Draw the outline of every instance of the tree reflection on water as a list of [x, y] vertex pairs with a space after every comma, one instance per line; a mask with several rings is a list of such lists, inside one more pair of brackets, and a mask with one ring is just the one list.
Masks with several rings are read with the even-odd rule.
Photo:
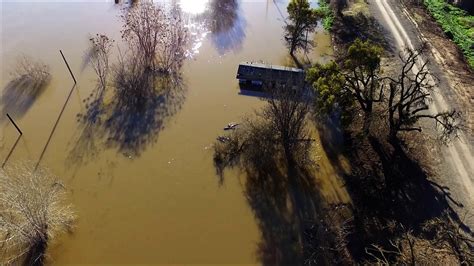
[[213, 43], [220, 54], [224, 54], [230, 51], [235, 51], [240, 50], [246, 35], [245, 32], [246, 23], [241, 13], [239, 0], [213, 0], [209, 2], [208, 18], [209, 16], [208, 27], [212, 34], [211, 38]]

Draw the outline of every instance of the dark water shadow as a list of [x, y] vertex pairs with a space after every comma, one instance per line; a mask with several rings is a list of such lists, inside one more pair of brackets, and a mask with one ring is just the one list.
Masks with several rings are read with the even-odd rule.
[[238, 94], [244, 96], [252, 97], [263, 98], [269, 98], [269, 95], [266, 93], [262, 91], [260, 91], [244, 89], [241, 88]]
[[339, 112], [332, 112], [329, 116], [322, 118], [317, 118], [315, 122], [317, 126], [318, 131], [320, 139], [320, 143], [332, 165], [337, 167], [335, 169], [342, 173], [344, 172], [344, 167], [341, 163], [339, 155], [344, 152], [344, 136], [345, 132], [341, 123], [340, 114]]
[[180, 75], [164, 75], [156, 77], [152, 77], [152, 82], [155, 87], [145, 96], [141, 96], [131, 101], [129, 95], [117, 95], [112, 99], [111, 104], [107, 106], [108, 114], [104, 122], [104, 126], [107, 146], [118, 149], [121, 152], [133, 156], [137, 156], [149, 145], [155, 143], [159, 135], [160, 131], [164, 129], [166, 120], [173, 115], [180, 109], [184, 99], [184, 86], [183, 81]]
[[2, 106], [2, 120], [8, 112], [12, 117], [16, 118], [20, 118], [26, 114], [36, 100], [45, 90], [50, 81], [50, 77], [45, 79], [37, 80], [25, 74], [10, 81], [3, 90], [2, 96], [0, 102]]
[[116, 150], [128, 158], [133, 159], [140, 156], [143, 151], [158, 140], [159, 134], [164, 128], [168, 119], [180, 110], [185, 97], [185, 86], [180, 74], [166, 75], [157, 75], [150, 73], [139, 77], [142, 81], [134, 80], [130, 84], [136, 89], [142, 89], [147, 92], [142, 95], [134, 95], [127, 93], [133, 88], [125, 88], [119, 91], [114, 89], [100, 93], [96, 90], [84, 100], [86, 104], [84, 112], [77, 115], [78, 129], [74, 142], [67, 160], [69, 164], [77, 166], [88, 163], [98, 157], [100, 153], [106, 149], [112, 149]]
[[[261, 235], [256, 252], [259, 262], [263, 265], [329, 265], [342, 262], [343, 258], [337, 255], [339, 251], [335, 247], [335, 236], [327, 217], [328, 210], [315, 181], [314, 170], [306, 165], [296, 164], [286, 169], [284, 161], [280, 160], [273, 154], [259, 154], [258, 165], [241, 165], [240, 168], [245, 172], [247, 177], [244, 183], [244, 194], [256, 220]], [[222, 179], [219, 179], [219, 184], [223, 183]], [[218, 177], [223, 178], [223, 174]]]
[[[133, 38], [126, 39], [128, 46], [123, 53], [119, 50], [118, 62], [114, 63], [110, 68], [106, 67], [102, 71], [110, 78], [102, 83], [98, 82], [90, 95], [84, 100], [85, 106], [84, 110], [77, 115], [78, 129], [71, 143], [72, 147], [67, 160], [70, 165], [79, 165], [87, 163], [96, 158], [103, 150], [110, 149], [115, 150], [130, 159], [138, 157], [150, 146], [158, 140], [159, 134], [166, 126], [166, 121], [180, 110], [185, 98], [186, 88], [182, 75], [182, 67], [185, 59], [183, 55], [189, 40], [188, 33], [182, 24], [181, 15], [181, 10], [173, 3], [170, 10], [166, 10], [173, 19], [168, 21], [170, 26], [169, 31], [160, 36], [162, 43], [156, 48], [154, 56], [147, 54], [142, 46], [135, 44]], [[90, 48], [85, 54], [83, 65], [87, 65], [90, 60]], [[151, 39], [154, 33], [146, 30], [147, 38]], [[144, 20], [140, 20], [141, 26], [146, 27]], [[153, 5], [147, 5], [143, 8], [153, 8]], [[142, 7], [138, 4], [130, 9]]]
[[208, 11], [208, 26], [211, 32], [211, 40], [220, 55], [230, 52], [234, 52], [239, 51], [242, 47], [243, 42], [246, 36], [246, 28], [247, 24], [240, 8], [240, 0], [210, 0]]
[[81, 101], [86, 104], [83, 113], [78, 113], [76, 119], [78, 126], [78, 130], [75, 131], [75, 136], [73, 136], [73, 144], [68, 156], [66, 159], [66, 163], [69, 168], [86, 164], [97, 158], [100, 153], [104, 148], [103, 147], [104, 142], [102, 140], [103, 134], [103, 130], [101, 130], [101, 125], [102, 117], [105, 113], [103, 101], [103, 94], [98, 94], [99, 88], [97, 88], [85, 99]]

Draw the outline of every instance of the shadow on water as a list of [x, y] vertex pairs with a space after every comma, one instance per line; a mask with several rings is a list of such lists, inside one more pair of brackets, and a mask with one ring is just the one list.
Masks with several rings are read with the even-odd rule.
[[[277, 152], [271, 145], [262, 144], [268, 149], [256, 149], [250, 160], [237, 164], [240, 169], [246, 173], [246, 179], [244, 183], [244, 194], [256, 220], [261, 236], [256, 252], [259, 260], [263, 265], [329, 265], [343, 261], [342, 256], [337, 257], [339, 251], [336, 247], [336, 236], [328, 218], [328, 209], [332, 206], [326, 206], [317, 187], [314, 175], [315, 171], [310, 164], [302, 164], [296, 163], [288, 167], [286, 161], [278, 158]], [[224, 175], [217, 163], [216, 168], [219, 179], [219, 185], [224, 184]], [[336, 216], [341, 214], [331, 213]]]
[[[160, 131], [164, 129], [166, 120], [179, 110], [184, 100], [185, 92], [183, 81], [180, 75], [157, 75], [143, 71], [139, 76], [129, 76], [137, 73], [120, 73], [123, 77], [134, 78], [127, 83], [134, 88], [127, 88], [109, 93], [93, 93], [84, 101], [87, 102], [84, 113], [78, 115], [79, 128], [79, 134], [69, 156], [68, 161], [75, 164], [84, 164], [97, 157], [102, 150], [106, 148], [114, 149], [131, 159], [138, 156], [149, 146], [157, 141]], [[143, 90], [145, 94], [129, 94], [132, 89]], [[120, 86], [118, 83], [113, 86]], [[125, 68], [121, 70], [129, 71]]]
[[240, 4], [239, 0], [211, 0], [209, 4], [208, 15], [208, 26], [211, 32], [211, 39], [219, 54], [224, 54], [231, 51], [237, 51], [241, 49], [243, 41], [246, 36], [245, 30], [246, 26], [246, 22], [240, 9]]
[[155, 142], [160, 131], [164, 128], [166, 119], [176, 113], [180, 108], [184, 99], [184, 88], [181, 76], [174, 76], [164, 75], [156, 77], [150, 77], [149, 85], [154, 86], [146, 96], [141, 96], [132, 101], [127, 94], [118, 95], [112, 99], [111, 104], [107, 107], [110, 111], [109, 115], [104, 122], [104, 127], [106, 131], [107, 145], [115, 148], [124, 153], [134, 156], [138, 156], [145, 147]]
[[[109, 149], [117, 151], [130, 159], [140, 156], [145, 149], [156, 142], [160, 132], [164, 129], [167, 119], [174, 115], [181, 108], [186, 92], [181, 71], [185, 57], [185, 49], [187, 45], [188, 33], [183, 24], [181, 17], [181, 10], [175, 6], [169, 10], [167, 15], [156, 19], [160, 19], [160, 23], [166, 23], [166, 31], [159, 38], [160, 44], [156, 45], [153, 38], [157, 38], [154, 31], [145, 31], [147, 23], [157, 23], [150, 21], [150, 17], [141, 17], [142, 13], [160, 12], [162, 6], [155, 6], [147, 2], [143, 5], [137, 5], [135, 9], [125, 10], [128, 15], [123, 17], [124, 21], [124, 29], [130, 30], [124, 38], [128, 45], [128, 49], [123, 53], [119, 51], [118, 61], [111, 66], [109, 75], [109, 52], [114, 41], [103, 35], [97, 34], [95, 38], [90, 38], [94, 53], [86, 52], [84, 64], [89, 63], [94, 69], [99, 78], [96, 87], [84, 101], [85, 105], [84, 111], [77, 116], [79, 128], [73, 142], [68, 161], [71, 165], [78, 165], [86, 163], [98, 156], [102, 150]], [[132, 28], [135, 23], [139, 23], [142, 27]], [[139, 34], [129, 28], [140, 31]], [[142, 34], [148, 38], [141, 38]], [[149, 40], [141, 43], [144, 39]]]
[[303, 253], [313, 251], [307, 247], [319, 246], [318, 244], [309, 242], [307, 236], [314, 226], [321, 227], [319, 223], [320, 203], [319, 195], [315, 189], [314, 179], [304, 170], [297, 168], [291, 171], [291, 176], [277, 170], [279, 166], [275, 165], [270, 171], [254, 171], [247, 169], [248, 176], [245, 186], [245, 194], [248, 202], [254, 214], [261, 233], [261, 239], [258, 245], [257, 254], [263, 265], [303, 265], [306, 259], [312, 255]]
[[40, 62], [36, 62], [28, 57], [25, 56], [18, 59], [16, 68], [13, 74], [13, 78], [6, 86], [3, 90], [0, 103], [3, 105], [0, 120], [5, 118], [7, 112], [15, 118], [20, 118], [29, 110], [35, 101], [45, 90], [51, 79], [48, 66], [47, 66]]

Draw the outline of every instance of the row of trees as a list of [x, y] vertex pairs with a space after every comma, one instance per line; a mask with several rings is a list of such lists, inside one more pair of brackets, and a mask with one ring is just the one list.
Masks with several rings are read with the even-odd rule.
[[460, 112], [453, 110], [431, 114], [429, 106], [436, 84], [436, 78], [427, 70], [427, 62], [423, 62], [421, 58], [423, 48], [413, 51], [408, 49], [399, 55], [402, 63], [400, 68], [394, 71], [393, 75], [384, 75], [381, 66], [382, 48], [368, 41], [362, 41], [357, 39], [349, 48], [344, 58], [340, 64], [333, 62], [324, 65], [316, 64], [308, 71], [307, 80], [312, 83], [316, 93], [315, 105], [319, 116], [326, 116], [336, 111], [340, 112], [344, 121], [351, 121], [355, 108], [362, 111], [364, 124], [363, 129], [365, 133], [369, 133], [375, 114], [381, 115], [389, 126], [389, 139], [393, 140], [397, 138], [400, 132], [415, 131], [421, 131], [422, 129], [418, 122], [423, 119], [432, 119], [441, 130], [441, 139], [446, 140], [458, 133]]

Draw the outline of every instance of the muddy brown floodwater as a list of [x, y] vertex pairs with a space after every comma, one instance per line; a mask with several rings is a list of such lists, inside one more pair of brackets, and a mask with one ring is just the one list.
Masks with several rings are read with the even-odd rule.
[[[189, 57], [183, 68], [185, 93], [174, 113], [166, 118], [162, 127], [148, 133], [151, 141], [145, 141], [133, 153], [121, 152], [99, 141], [84, 141], [84, 136], [94, 140], [95, 130], [84, 133], [85, 127], [76, 119], [87, 110], [87, 98], [95, 86], [95, 75], [90, 67], [84, 66], [83, 59], [90, 34], [103, 33], [116, 40], [120, 40], [121, 23], [118, 17], [123, 6], [100, 2], [63, 1], [27, 2], [2, 1], [1, 89], [7, 87], [16, 58], [23, 53], [50, 65], [52, 80], [45, 89], [29, 98], [26, 110], [2, 110], [2, 114], [10, 112], [24, 133], [6, 165], [10, 162], [28, 160], [35, 164], [45, 151], [39, 164], [49, 168], [60, 177], [71, 191], [71, 199], [79, 218], [73, 233], [56, 239], [48, 252], [50, 263], [56, 264], [73, 263], [160, 263], [164, 264], [183, 263], [217, 263], [258, 264], [257, 246], [261, 236], [253, 214], [242, 191], [244, 176], [237, 171], [227, 173], [225, 185], [219, 187], [212, 161], [212, 144], [228, 122], [237, 121], [264, 104], [256, 97], [239, 95], [238, 84], [235, 78], [238, 63], [242, 61], [259, 60], [275, 64], [288, 62], [287, 52], [282, 41], [285, 10], [288, 1], [240, 1], [231, 15], [225, 15], [219, 10], [212, 10], [207, 1], [182, 0], [182, 4], [193, 39]], [[341, 186], [325, 155], [319, 152], [321, 186], [327, 197], [336, 201], [347, 200], [346, 195], [338, 190]], [[14, 127], [3, 116], [0, 120], [0, 152], [2, 163], [17, 138]], [[316, 36], [317, 46], [309, 56], [315, 60], [326, 60], [331, 52], [328, 35], [319, 32]], [[62, 49], [78, 81], [53, 133], [52, 131], [73, 84], [68, 71], [58, 51]], [[221, 22], [222, 28], [208, 28], [205, 23], [206, 19]], [[49, 145], [43, 150], [49, 138]]]

